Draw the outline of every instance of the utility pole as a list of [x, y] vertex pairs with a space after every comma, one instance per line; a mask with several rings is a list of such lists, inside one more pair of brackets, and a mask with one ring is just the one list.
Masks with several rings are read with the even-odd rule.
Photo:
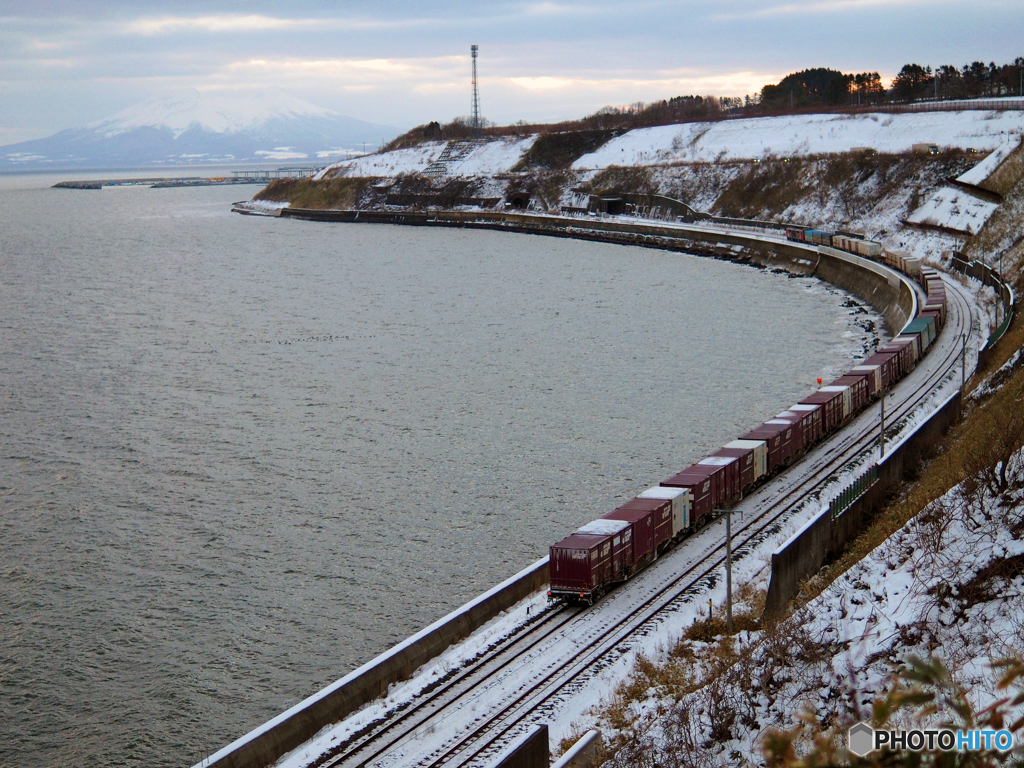
[[962, 333], [961, 336], [962, 345], [961, 358], [962, 378], [961, 391], [965, 388], [966, 378], [966, 334]]
[[726, 560], [727, 603], [727, 631], [731, 636], [733, 632], [732, 603], [732, 582], [731, 561], [732, 557], [731, 536], [731, 508], [726, 510], [727, 555]]
[[884, 456], [885, 442], [885, 396], [884, 392], [880, 400], [880, 409], [881, 413], [880, 417], [879, 454], [879, 461], [881, 461]]

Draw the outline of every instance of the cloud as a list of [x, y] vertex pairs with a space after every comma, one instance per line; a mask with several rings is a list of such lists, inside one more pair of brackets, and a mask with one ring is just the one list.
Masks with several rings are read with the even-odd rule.
[[288, 18], [256, 14], [212, 14], [195, 16], [159, 16], [138, 18], [118, 25], [117, 31], [123, 34], [149, 36], [165, 35], [183, 32], [201, 32], [213, 34], [229, 33], [302, 32], [313, 32], [379, 30], [414, 27], [432, 23], [429, 19], [411, 17], [402, 19], [389, 18], [311, 17]]

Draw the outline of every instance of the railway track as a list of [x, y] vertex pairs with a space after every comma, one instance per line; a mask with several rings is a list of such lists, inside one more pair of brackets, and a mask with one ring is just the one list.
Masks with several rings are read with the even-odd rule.
[[[716, 580], [725, 563], [725, 543], [714, 523], [667, 554], [648, 569], [589, 609], [550, 607], [427, 691], [353, 734], [307, 765], [326, 768], [484, 765], [535, 722], [545, 721], [634, 643], [655, 629], [664, 618], [694, 600]], [[823, 503], [841, 468], [871, 464], [880, 428], [875, 410], [861, 413], [840, 433], [820, 444], [781, 476], [742, 501], [743, 517], [734, 516], [733, 558], [739, 560], [809, 503]], [[961, 333], [970, 345], [979, 338], [970, 297], [958, 283], [946, 280], [951, 319], [926, 359], [888, 395], [888, 431], [898, 430], [900, 422], [961, 372]], [[965, 363], [973, 369], [975, 355]]]

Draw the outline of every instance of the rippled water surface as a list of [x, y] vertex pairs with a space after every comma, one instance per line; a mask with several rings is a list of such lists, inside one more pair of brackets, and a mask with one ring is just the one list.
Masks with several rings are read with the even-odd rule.
[[549, 544], [793, 403], [859, 353], [865, 336], [843, 295], [821, 284], [680, 254], [503, 233], [309, 223], [231, 215], [229, 202], [251, 195], [254, 188], [51, 190], [52, 177], [0, 177], [0, 765], [182, 766], [210, 753], [544, 554]]

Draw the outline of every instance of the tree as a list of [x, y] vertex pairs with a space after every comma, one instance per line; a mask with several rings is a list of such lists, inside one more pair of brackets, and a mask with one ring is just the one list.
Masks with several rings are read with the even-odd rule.
[[933, 81], [931, 68], [915, 64], [905, 64], [892, 82], [893, 92], [899, 100], [909, 100], [926, 95], [926, 89]]

